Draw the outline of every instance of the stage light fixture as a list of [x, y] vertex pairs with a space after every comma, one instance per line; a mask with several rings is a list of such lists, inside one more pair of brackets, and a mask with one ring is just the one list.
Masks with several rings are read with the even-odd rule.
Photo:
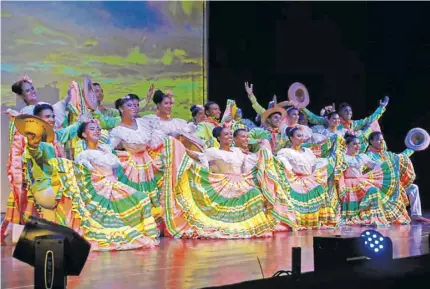
[[389, 237], [385, 237], [380, 233], [374, 230], [367, 230], [362, 232], [360, 236], [360, 241], [363, 255], [371, 259], [376, 261], [381, 260], [393, 260], [393, 246], [392, 241]]
[[26, 223], [23, 231], [16, 245], [13, 255], [13, 257], [34, 267], [34, 286], [36, 289], [43, 288], [47, 289], [52, 288], [59, 289], [66, 288], [67, 280], [67, 276], [72, 275], [78, 276], [81, 272], [84, 266], [90, 251], [91, 246], [89, 242], [79, 235], [73, 229], [56, 224], [40, 218], [30, 217], [30, 221]]

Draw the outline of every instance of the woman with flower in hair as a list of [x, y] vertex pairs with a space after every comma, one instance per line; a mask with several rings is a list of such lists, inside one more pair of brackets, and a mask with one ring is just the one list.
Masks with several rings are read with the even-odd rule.
[[[35, 88], [34, 88], [32, 80], [27, 76], [23, 76], [20, 80], [16, 81], [12, 86], [12, 91], [22, 100], [23, 100], [26, 106], [21, 109], [19, 113], [15, 111], [9, 110], [8, 111], [11, 116], [15, 116], [18, 114], [32, 114], [35, 106], [38, 104], [47, 104], [44, 102], [39, 102], [38, 98], [38, 94]], [[55, 124], [54, 128], [61, 128], [65, 122], [66, 112], [67, 107], [70, 100], [70, 89], [69, 87], [68, 95], [62, 100], [56, 103], [53, 107], [56, 118]]]
[[381, 163], [377, 163], [367, 156], [366, 154], [360, 153], [360, 140], [356, 135], [345, 134], [346, 152], [344, 159], [344, 166], [339, 180], [337, 185], [341, 207], [341, 223], [353, 225], [388, 225], [393, 223], [400, 224], [408, 224], [410, 221], [406, 208], [402, 200], [401, 192], [399, 186], [398, 164], [394, 163], [389, 159]]
[[278, 174], [286, 179], [285, 183], [288, 183], [290, 188], [288, 191], [295, 209], [297, 218], [297, 223], [299, 227], [310, 229], [321, 228], [332, 228], [337, 226], [336, 209], [332, 204], [335, 204], [332, 199], [329, 193], [329, 186], [328, 182], [330, 175], [334, 172], [333, 162], [329, 159], [322, 159], [315, 156], [311, 149], [302, 146], [305, 140], [304, 132], [299, 126], [287, 128], [285, 133], [288, 137], [291, 144], [291, 148], [285, 148], [278, 151], [277, 155], [277, 159], [282, 162], [281, 168], [284, 173]]
[[121, 162], [120, 172], [119, 180], [137, 190], [145, 192], [150, 196], [152, 203], [155, 207], [159, 207], [158, 191], [155, 173], [160, 167], [160, 160], [154, 161], [149, 154], [151, 147], [151, 142], [153, 138], [158, 136], [154, 135], [154, 131], [149, 119], [137, 117], [139, 109], [139, 105], [131, 95], [128, 95], [115, 101], [115, 106], [120, 112], [121, 120], [119, 124], [111, 130], [109, 138], [111, 147], [116, 149], [116, 154]]
[[168, 136], [177, 137], [183, 134], [188, 136], [189, 138], [193, 138], [193, 134], [195, 131], [195, 127], [193, 123], [187, 123], [185, 120], [171, 117], [173, 101], [171, 95], [165, 94], [160, 90], [154, 92], [153, 101], [157, 107], [157, 113], [141, 117], [150, 124], [149, 128], [150, 128], [152, 136], [150, 141], [150, 145], [153, 150], [159, 150], [163, 143], [163, 139]]

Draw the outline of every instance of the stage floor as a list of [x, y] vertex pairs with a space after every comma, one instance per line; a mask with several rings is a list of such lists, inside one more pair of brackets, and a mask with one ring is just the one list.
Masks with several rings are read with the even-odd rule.
[[[269, 277], [279, 270], [289, 270], [291, 266], [291, 247], [302, 246], [302, 271], [313, 271], [313, 236], [332, 235], [338, 234], [356, 236], [369, 227], [343, 227], [336, 230], [314, 230], [297, 232], [277, 233], [273, 238], [238, 240], [177, 240], [162, 238], [159, 247], [153, 249], [103, 253], [91, 253], [82, 272], [79, 277], [68, 277], [68, 288], [127, 289], [146, 288], [150, 289], [197, 288], [222, 285], [263, 278], [257, 258], [258, 256], [265, 277]], [[430, 225], [413, 224], [406, 226], [394, 226], [378, 229], [383, 235], [388, 236], [393, 240], [395, 258], [419, 255], [429, 252], [428, 236], [430, 231]], [[33, 272], [30, 266], [12, 258], [13, 246], [1, 247], [1, 289], [33, 288]]]

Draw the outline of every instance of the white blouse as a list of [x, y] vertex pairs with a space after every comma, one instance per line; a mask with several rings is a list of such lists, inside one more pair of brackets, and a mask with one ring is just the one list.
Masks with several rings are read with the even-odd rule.
[[149, 143], [152, 147], [156, 147], [160, 145], [163, 141], [166, 136], [171, 136], [175, 137], [181, 134], [191, 134], [195, 131], [195, 127], [193, 123], [187, 123], [184, 119], [172, 118], [168, 120], [161, 119], [161, 118], [154, 114], [150, 115], [146, 115], [141, 118], [146, 121], [149, 125], [151, 132], [151, 138]]
[[75, 160], [76, 162], [85, 166], [91, 170], [95, 170], [99, 172], [107, 174], [111, 174], [119, 165], [120, 167], [120, 162], [117, 156], [112, 153], [112, 148], [108, 145], [102, 144], [99, 145], [97, 150], [91, 149], [87, 149], [83, 151], [77, 156]]
[[110, 135], [110, 142], [113, 148], [117, 148], [118, 144], [128, 151], [135, 152], [140, 152], [146, 150], [151, 141], [152, 137], [152, 131], [151, 124], [146, 119], [142, 118], [136, 118], [137, 130], [122, 126], [117, 126], [111, 130]]
[[248, 154], [245, 154], [246, 156], [243, 169], [244, 173], [248, 173], [249, 172], [257, 165], [258, 157], [258, 153], [253, 153], [249, 152]]
[[373, 167], [377, 165], [377, 163], [372, 160], [365, 154], [359, 154], [355, 156], [345, 155], [345, 160], [347, 164], [348, 165], [347, 170], [348, 175], [356, 176], [360, 176], [362, 175], [365, 168], [367, 167], [372, 169]]
[[306, 175], [311, 175], [315, 169], [319, 168], [327, 164], [327, 160], [325, 159], [317, 158], [312, 151], [308, 148], [303, 148], [299, 151], [289, 148], [285, 148], [280, 150], [277, 154], [278, 159], [281, 161], [288, 170], [291, 170], [295, 173]]
[[235, 147], [231, 147], [229, 151], [222, 150], [215, 148], [211, 148], [207, 149], [204, 153], [198, 153], [200, 161], [204, 167], [209, 168], [212, 172], [222, 174], [229, 173], [242, 174], [244, 171], [244, 166], [247, 156], [240, 149]]

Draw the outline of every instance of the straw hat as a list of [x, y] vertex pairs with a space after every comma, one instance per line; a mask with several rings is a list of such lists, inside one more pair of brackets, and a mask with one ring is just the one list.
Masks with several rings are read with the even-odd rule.
[[294, 82], [290, 87], [288, 91], [288, 99], [297, 103], [299, 108], [302, 109], [306, 108], [310, 101], [309, 98], [309, 94], [307, 88], [302, 84], [298, 82]]
[[55, 137], [54, 129], [48, 123], [41, 119], [35, 116], [27, 114], [21, 114], [15, 117], [15, 125], [18, 132], [24, 136], [26, 136], [30, 133], [38, 137], [46, 137], [42, 140], [45, 142], [52, 143]]
[[89, 108], [94, 110], [97, 109], [98, 105], [97, 99], [93, 89], [93, 85], [89, 77], [84, 77], [83, 95], [86, 103]]
[[405, 145], [410, 149], [416, 151], [421, 151], [427, 149], [430, 143], [430, 137], [427, 131], [421, 128], [412, 128], [408, 133], [405, 139]]
[[280, 113], [281, 115], [281, 119], [283, 119], [286, 117], [286, 113], [287, 114], [285, 109], [281, 107], [275, 107], [277, 106], [270, 108], [265, 111], [261, 116], [261, 123], [266, 123], [267, 119], [271, 115], [275, 113]]

